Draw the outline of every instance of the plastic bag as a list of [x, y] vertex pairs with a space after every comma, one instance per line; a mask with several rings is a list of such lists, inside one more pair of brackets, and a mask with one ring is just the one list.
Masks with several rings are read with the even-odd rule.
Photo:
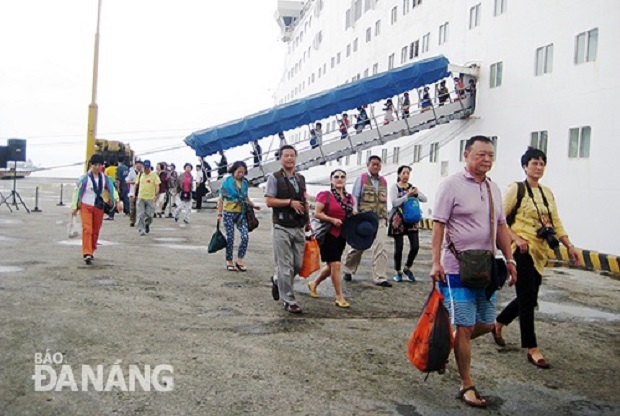
[[314, 237], [310, 237], [310, 238], [306, 240], [302, 266], [298, 276], [305, 278], [308, 278], [311, 274], [320, 269], [320, 250], [318, 242]]
[[75, 238], [79, 237], [81, 229], [81, 225], [78, 219], [77, 215], [73, 215], [71, 219], [71, 221], [67, 226], [68, 238]]
[[409, 359], [418, 370], [429, 373], [435, 371], [441, 371], [445, 369], [445, 364], [454, 345], [454, 338], [450, 326], [450, 319], [449, 314], [443, 302], [444, 298], [442, 294], [433, 286], [432, 291], [424, 307], [418, 323], [409, 340], [407, 354]]
[[217, 223], [216, 230], [212, 236], [208, 248], [208, 253], [214, 253], [222, 249], [226, 248], [227, 244], [226, 239], [224, 235], [220, 230], [220, 222], [218, 219]]

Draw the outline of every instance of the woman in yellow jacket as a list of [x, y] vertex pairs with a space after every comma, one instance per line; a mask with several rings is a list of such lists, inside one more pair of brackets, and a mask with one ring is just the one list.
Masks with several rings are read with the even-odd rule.
[[569, 255], [575, 265], [579, 263], [578, 255], [565, 230], [559, 217], [555, 198], [550, 189], [539, 183], [545, 171], [547, 159], [544, 152], [530, 147], [521, 158], [521, 164], [526, 174], [526, 180], [521, 183], [515, 183], [510, 186], [504, 196], [504, 207], [507, 217], [517, 269], [516, 298], [511, 301], [497, 317], [493, 334], [495, 342], [500, 346], [506, 345], [502, 335], [502, 328], [518, 317], [520, 326], [522, 348], [528, 348], [527, 358], [529, 362], [542, 369], [551, 367], [538, 348], [534, 325], [534, 310], [537, 304], [539, 288], [541, 284], [543, 271], [547, 261], [549, 250], [558, 247], [560, 242], [567, 247]]

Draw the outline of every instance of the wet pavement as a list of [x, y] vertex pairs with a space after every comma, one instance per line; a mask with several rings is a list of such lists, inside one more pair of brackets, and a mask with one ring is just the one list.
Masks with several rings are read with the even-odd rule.
[[[215, 227], [215, 211], [193, 212], [190, 225], [182, 227], [169, 219], [156, 219], [149, 236], [141, 238], [123, 215], [104, 224], [93, 266], [86, 266], [80, 257], [80, 239], [67, 239], [68, 206], [59, 206], [59, 180], [30, 178], [18, 182], [19, 191], [31, 209], [34, 205], [34, 186], [40, 185], [40, 213], [10, 212], [2, 205], [0, 211], [0, 415], [138, 415], [243, 415], [453, 415], [481, 414], [455, 399], [459, 377], [452, 357], [443, 376], [433, 374], [427, 379], [406, 360], [407, 341], [430, 289], [430, 231], [421, 231], [421, 250], [413, 268], [419, 282], [394, 284], [393, 288], [378, 288], [370, 281], [370, 256], [365, 255], [358, 275], [343, 287], [352, 308], [345, 310], [334, 307], [334, 290], [329, 280], [318, 287], [319, 299], [309, 298], [305, 279], [296, 279], [295, 290], [304, 314], [294, 317], [271, 299], [269, 278], [274, 269], [268, 209], [257, 212], [261, 227], [251, 234], [246, 273], [226, 272], [223, 253], [207, 254], [206, 246]], [[520, 346], [518, 323], [505, 328], [507, 347], [499, 350], [488, 336], [473, 342], [472, 376], [481, 392], [489, 399], [490, 414], [573, 415], [619, 415], [620, 397], [617, 386], [620, 363], [620, 281], [612, 277], [574, 269], [550, 268], [545, 272], [536, 323], [540, 348], [553, 366], [550, 371], [539, 370], [528, 363]], [[173, 391], [71, 391], [67, 387], [54, 391], [34, 391], [34, 353], [61, 352], [67, 365], [74, 367], [103, 365], [106, 374], [119, 359], [122, 366], [171, 364], [174, 368]], [[515, 296], [512, 288], [499, 293], [498, 308]], [[64, 203], [69, 204], [70, 187], [64, 186]], [[262, 203], [259, 190], [253, 189], [252, 196]], [[8, 183], [0, 183], [0, 189], [5, 195]]]

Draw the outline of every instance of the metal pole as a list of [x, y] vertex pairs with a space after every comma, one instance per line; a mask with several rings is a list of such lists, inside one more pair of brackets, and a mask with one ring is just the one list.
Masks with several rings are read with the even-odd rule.
[[96, 103], [97, 90], [98, 70], [99, 40], [100, 13], [102, 0], [98, 0], [97, 29], [96, 28], [94, 51], [93, 73], [92, 88], [92, 97], [88, 113], [88, 124], [86, 146], [86, 152], [85, 171], [88, 171], [88, 163], [95, 150], [95, 141], [97, 130], [97, 121], [98, 107]]
[[63, 190], [64, 184], [61, 183], [60, 192], [60, 202], [56, 205], [59, 206], [64, 206], [65, 204], [63, 202]]
[[35, 206], [32, 212], [41, 212], [43, 211], [38, 208], [39, 194], [39, 186], [36, 186], [35, 191]]

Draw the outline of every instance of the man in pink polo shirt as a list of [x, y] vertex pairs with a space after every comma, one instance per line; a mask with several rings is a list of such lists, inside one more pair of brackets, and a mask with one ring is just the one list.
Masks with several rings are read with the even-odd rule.
[[[438, 189], [434, 208], [432, 242], [432, 264], [431, 276], [435, 281], [439, 281], [439, 288], [445, 298], [446, 306], [456, 327], [455, 346], [454, 351], [461, 382], [459, 398], [469, 405], [475, 407], [486, 407], [486, 401], [479, 394], [475, 387], [470, 374], [471, 354], [471, 339], [490, 332], [494, 327], [496, 308], [495, 292], [488, 300], [484, 289], [474, 289], [464, 286], [459, 276], [459, 262], [449, 248], [448, 237], [457, 252], [468, 250], [494, 250], [493, 246], [495, 242], [505, 256], [510, 277], [509, 286], [516, 282], [516, 265], [511, 250], [511, 243], [503, 210], [501, 193], [498, 186], [485, 176], [493, 164], [494, 148], [490, 138], [483, 136], [474, 136], [467, 141], [464, 153], [466, 165], [464, 170], [447, 178]], [[495, 241], [491, 241], [491, 214], [488, 188], [492, 196], [496, 234]], [[443, 259], [441, 257], [442, 245], [444, 246]]]

